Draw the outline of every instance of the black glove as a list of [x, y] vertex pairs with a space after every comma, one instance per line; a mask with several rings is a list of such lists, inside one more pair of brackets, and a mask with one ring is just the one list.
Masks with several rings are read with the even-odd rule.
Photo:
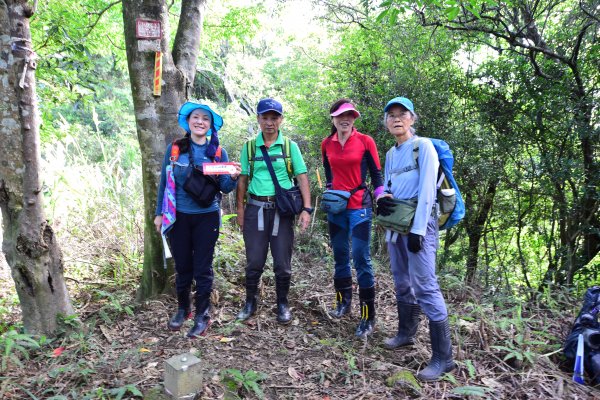
[[393, 213], [395, 205], [392, 198], [387, 196], [386, 197], [382, 197], [378, 199], [376, 204], [377, 204], [376, 214], [378, 215], [387, 216]]
[[412, 233], [408, 233], [408, 242], [407, 246], [409, 251], [413, 253], [418, 253], [422, 248], [422, 244], [423, 236]]

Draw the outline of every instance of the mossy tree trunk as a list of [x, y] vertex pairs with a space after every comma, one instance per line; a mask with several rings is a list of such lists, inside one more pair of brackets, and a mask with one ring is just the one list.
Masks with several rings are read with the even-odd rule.
[[35, 85], [36, 56], [32, 49], [29, 21], [34, 12], [28, 1], [0, 0], [0, 110], [0, 137], [0, 204], [3, 226], [3, 249], [14, 280], [22, 311], [24, 326], [27, 332], [37, 334], [51, 334], [57, 329], [57, 318], [59, 314], [69, 315], [73, 312], [63, 274], [63, 263], [62, 256], [53, 231], [44, 216], [41, 192], [39, 122]]
[[[188, 97], [193, 85], [196, 69], [205, 0], [182, 0], [181, 13], [173, 46], [169, 49], [169, 16], [166, 1], [134, 0], [124, 0], [122, 5], [127, 56], [137, 129], [142, 158], [144, 202], [144, 254], [143, 275], [138, 294], [140, 300], [156, 296], [170, 290], [169, 277], [174, 272], [170, 264], [167, 269], [163, 258], [162, 241], [153, 224], [157, 197], [157, 188], [160, 177], [160, 169], [167, 144], [183, 134], [177, 123], [177, 113], [180, 106]], [[155, 53], [138, 51], [138, 40], [136, 36], [136, 22], [138, 18], [161, 21], [163, 35], [159, 42], [163, 57], [162, 88], [161, 96], [153, 96], [153, 85]]]

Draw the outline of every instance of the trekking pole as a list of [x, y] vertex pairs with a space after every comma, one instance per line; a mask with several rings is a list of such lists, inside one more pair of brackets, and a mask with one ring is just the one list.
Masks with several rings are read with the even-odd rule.
[[585, 384], [584, 379], [584, 339], [582, 334], [578, 334], [578, 340], [577, 349], [574, 367], [574, 371], [572, 380], [577, 383], [583, 385]]
[[[311, 223], [310, 232], [312, 233], [316, 218], [316, 214], [315, 216], [313, 216]], [[320, 197], [316, 196], [315, 201], [315, 205], [314, 209], [317, 210], [318, 210], [318, 204], [319, 198]]]

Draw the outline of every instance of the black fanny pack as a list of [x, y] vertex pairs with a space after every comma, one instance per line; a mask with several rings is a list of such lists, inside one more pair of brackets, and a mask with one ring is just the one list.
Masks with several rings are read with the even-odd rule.
[[193, 163], [193, 145], [190, 143], [189, 151], [190, 167], [185, 179], [183, 186], [183, 188], [190, 197], [200, 206], [204, 208], [211, 206], [217, 195], [220, 191], [220, 187], [218, 182], [214, 177], [203, 174], [202, 170]]
[[216, 196], [219, 192], [219, 183], [211, 176], [205, 175], [195, 166], [193, 164], [191, 169], [190, 167], [183, 186], [183, 188], [190, 197], [203, 208], [209, 207], [214, 201]]
[[303, 202], [300, 190], [300, 188], [296, 185], [289, 189], [283, 189], [279, 183], [275, 174], [271, 161], [265, 146], [261, 146], [260, 148], [263, 154], [264, 160], [271, 176], [275, 189], [275, 201], [277, 210], [280, 216], [287, 217], [297, 215], [301, 213], [303, 206]]

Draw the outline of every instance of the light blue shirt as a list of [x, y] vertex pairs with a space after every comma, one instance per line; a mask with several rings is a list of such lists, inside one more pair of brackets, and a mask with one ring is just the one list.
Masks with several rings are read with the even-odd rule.
[[[174, 177], [176, 189], [176, 208], [178, 212], [193, 214], [207, 213], [219, 210], [219, 196], [216, 196], [215, 201], [208, 207], [200, 207], [187, 193], [183, 188], [184, 183], [188, 172], [191, 167], [189, 163], [189, 152], [179, 154], [178, 160], [174, 164]], [[158, 190], [158, 197], [157, 202], [156, 215], [162, 215], [162, 209], [164, 194], [166, 183], [166, 167], [170, 162], [170, 158], [172, 143], [167, 148], [163, 162], [161, 173], [161, 178]], [[207, 144], [199, 145], [190, 141], [193, 150], [194, 164], [200, 166], [206, 162], [213, 162], [210, 158], [206, 156]], [[237, 186], [237, 180], [233, 181], [229, 175], [218, 175], [221, 193], [229, 193]], [[228, 155], [223, 147], [220, 162], [228, 162]]]
[[[396, 199], [410, 199], [417, 198], [418, 203], [411, 232], [425, 237], [429, 219], [436, 201], [437, 174], [439, 166], [438, 155], [430, 139], [415, 136], [403, 143], [392, 147], [386, 154], [384, 184], [386, 192], [391, 193]], [[414, 159], [413, 152], [415, 140], [418, 140], [419, 151], [418, 162], [418, 169]]]

